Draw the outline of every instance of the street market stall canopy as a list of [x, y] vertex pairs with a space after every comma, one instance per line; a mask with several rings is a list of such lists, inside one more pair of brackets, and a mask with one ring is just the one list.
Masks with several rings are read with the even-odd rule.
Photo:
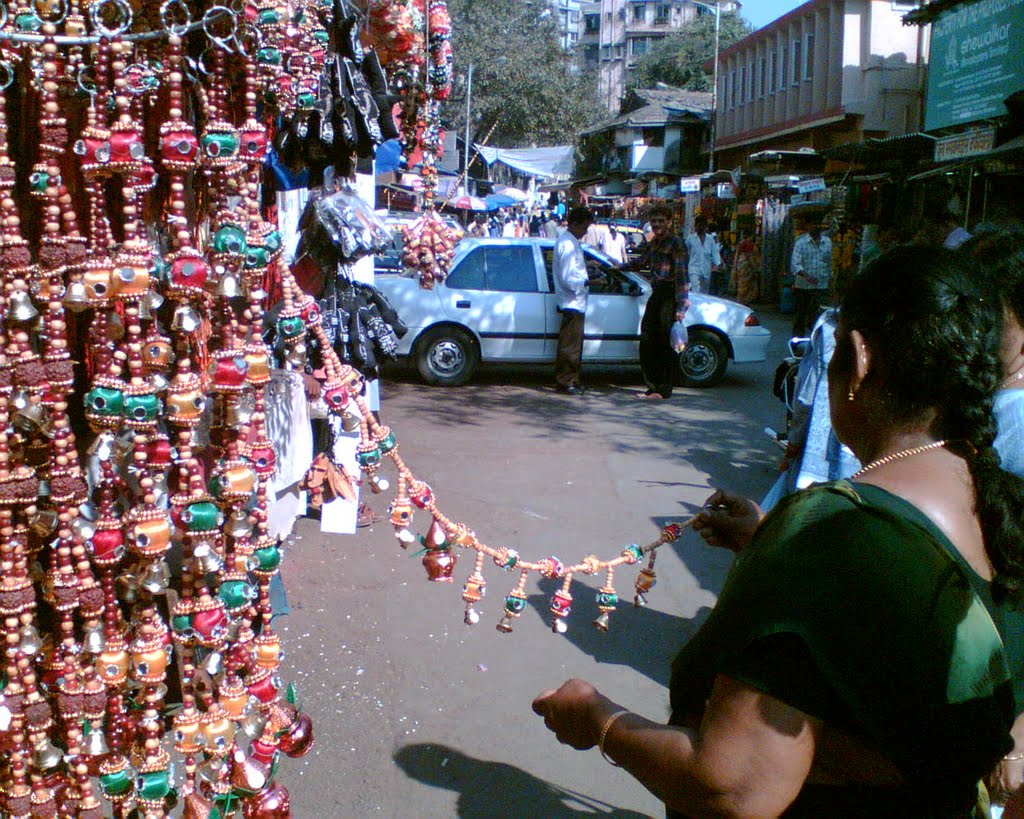
[[572, 174], [574, 158], [574, 149], [572, 145], [522, 149], [504, 149], [475, 144], [474, 148], [488, 165], [501, 163], [525, 175], [543, 178], [567, 178]]

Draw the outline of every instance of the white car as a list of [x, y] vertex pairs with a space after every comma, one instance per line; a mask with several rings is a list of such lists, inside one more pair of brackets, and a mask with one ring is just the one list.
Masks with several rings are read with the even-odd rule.
[[[554, 361], [561, 318], [553, 290], [552, 263], [554, 240], [535, 238], [480, 239], [467, 238], [459, 242], [448, 278], [430, 290], [422, 289], [412, 275], [379, 273], [374, 281], [410, 330], [401, 340], [398, 355], [410, 358], [428, 384], [455, 386], [470, 381], [480, 362], [539, 363]], [[679, 357], [680, 383], [689, 386], [708, 387], [721, 380], [730, 358], [739, 363], [764, 361], [771, 334], [748, 307], [725, 299], [692, 293], [686, 319], [690, 341]], [[594, 248], [583, 245], [591, 278], [585, 324], [583, 362], [638, 363], [640, 323], [652, 287], [639, 275], [619, 269], [615, 262]]]

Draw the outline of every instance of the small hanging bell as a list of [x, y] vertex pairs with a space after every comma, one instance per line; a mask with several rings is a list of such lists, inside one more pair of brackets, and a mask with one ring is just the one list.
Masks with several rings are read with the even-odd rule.
[[238, 400], [229, 402], [226, 406], [225, 411], [225, 422], [228, 427], [234, 428], [238, 428], [250, 422], [254, 411], [254, 404], [247, 400], [248, 396], [243, 395], [238, 398]]
[[609, 612], [602, 612], [593, 622], [594, 626], [599, 630], [606, 633], [609, 629], [610, 616]]
[[76, 517], [69, 524], [74, 537], [76, 541], [84, 542], [90, 540], [95, 533], [96, 529], [95, 525], [92, 521], [82, 517]]
[[237, 297], [241, 294], [241, 290], [238, 279], [233, 273], [225, 273], [221, 278], [217, 285], [216, 292], [218, 296], [229, 298], [233, 298]]
[[262, 734], [267, 723], [267, 718], [257, 711], [253, 710], [244, 716], [240, 723], [240, 727], [243, 733], [249, 738], [254, 740], [259, 738]]
[[84, 284], [80, 281], [76, 281], [69, 284], [62, 300], [64, 307], [75, 313], [81, 313], [89, 307], [89, 301]]
[[42, 648], [42, 641], [39, 634], [34, 625], [28, 623], [19, 630], [19, 650], [30, 656], [35, 654]]
[[29, 519], [29, 525], [33, 532], [41, 537], [48, 535], [53, 532], [57, 525], [58, 521], [58, 514], [56, 510], [51, 508], [38, 509]]
[[468, 606], [465, 611], [464, 618], [464, 623], [468, 626], [476, 625], [480, 619], [480, 613], [472, 606]]
[[34, 751], [34, 758], [35, 766], [42, 770], [47, 770], [55, 767], [62, 761], [63, 755], [61, 751], [48, 739], [44, 739], [41, 743], [35, 746]]
[[163, 296], [158, 292], [154, 290], [148, 290], [143, 299], [143, 303], [145, 303], [150, 311], [154, 311], [158, 310], [165, 300]]
[[360, 417], [356, 414], [348, 412], [344, 412], [342, 415], [342, 427], [345, 432], [354, 432], [360, 428]]
[[39, 312], [36, 308], [28, 292], [18, 290], [9, 296], [7, 315], [15, 321], [24, 322], [30, 321], [39, 316]]
[[84, 650], [92, 654], [99, 655], [105, 650], [105, 637], [102, 625], [98, 624], [85, 629], [82, 644]]
[[26, 406], [17, 409], [13, 416], [14, 425], [20, 430], [29, 434], [33, 434], [41, 429], [46, 422], [48, 413], [43, 405], [29, 402]]
[[171, 578], [171, 573], [168, 565], [165, 560], [161, 559], [151, 563], [144, 574], [140, 584], [143, 590], [152, 595], [159, 595], [165, 593], [169, 585]]
[[105, 733], [102, 729], [97, 728], [93, 728], [85, 738], [84, 745], [84, 750], [87, 755], [96, 756], [100, 756], [110, 753], [110, 749], [106, 740]]
[[305, 365], [307, 349], [305, 343], [300, 343], [288, 348], [285, 353], [285, 358], [286, 362], [294, 366], [301, 366]]
[[172, 320], [171, 326], [173, 330], [180, 332], [185, 332], [189, 333], [194, 332], [200, 327], [201, 321], [200, 317], [194, 309], [186, 305], [179, 305], [175, 311]]
[[138, 599], [138, 579], [134, 574], [126, 573], [117, 577], [116, 581], [119, 591], [119, 595], [122, 601], [132, 603]]
[[219, 571], [223, 566], [223, 561], [212, 545], [208, 542], [203, 541], [195, 546], [193, 554], [199, 568], [201, 574], [207, 574]]
[[209, 654], [202, 662], [201, 667], [211, 678], [216, 677], [223, 669], [223, 657], [221, 653], [216, 651]]
[[253, 532], [253, 524], [248, 513], [244, 510], [235, 509], [229, 517], [227, 528], [228, 534], [232, 537], [236, 539], [247, 537]]

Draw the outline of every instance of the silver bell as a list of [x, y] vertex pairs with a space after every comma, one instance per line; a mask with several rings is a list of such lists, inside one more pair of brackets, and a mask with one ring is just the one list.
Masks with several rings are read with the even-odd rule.
[[201, 319], [195, 310], [189, 306], [179, 305], [173, 316], [171, 326], [173, 330], [180, 332], [193, 332], [197, 330], [201, 323]]
[[26, 322], [35, 319], [39, 314], [29, 294], [24, 291], [16, 291], [10, 296], [7, 307], [8, 309], [8, 316], [15, 321]]
[[64, 307], [76, 313], [84, 312], [89, 306], [89, 301], [84, 284], [79, 280], [68, 285], [62, 300]]
[[102, 626], [98, 624], [85, 629], [82, 644], [84, 651], [97, 655], [102, 653], [106, 645], [104, 632]]
[[267, 718], [254, 709], [246, 714], [241, 721], [239, 726], [244, 734], [252, 740], [258, 739], [262, 734], [267, 722]]
[[231, 273], [225, 273], [217, 284], [216, 295], [229, 298], [234, 298], [240, 295], [241, 289], [237, 277]]
[[150, 564], [142, 578], [140, 585], [143, 590], [152, 595], [159, 595], [165, 593], [169, 585], [171, 578], [171, 573], [168, 565], [165, 560], [161, 559]]
[[34, 751], [34, 760], [36, 767], [42, 770], [46, 770], [56, 767], [62, 760], [63, 756], [61, 751], [48, 739], [44, 739], [41, 743], [35, 746]]
[[109, 753], [110, 749], [105, 738], [104, 730], [93, 728], [84, 739], [84, 751], [87, 755], [94, 756], [101, 756]]
[[19, 650], [30, 656], [35, 654], [42, 648], [42, 641], [39, 634], [34, 625], [28, 623], [19, 630]]
[[29, 525], [33, 532], [41, 537], [48, 535], [54, 531], [58, 523], [58, 514], [56, 510], [51, 508], [39, 509], [29, 518]]

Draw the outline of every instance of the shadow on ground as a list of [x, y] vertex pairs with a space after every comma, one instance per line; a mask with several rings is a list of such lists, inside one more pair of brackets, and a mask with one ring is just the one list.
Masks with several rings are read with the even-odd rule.
[[[567, 629], [563, 637], [600, 663], [623, 666], [634, 670], [663, 686], [668, 687], [671, 662], [683, 644], [689, 640], [709, 613], [709, 609], [703, 609], [693, 618], [688, 619], [669, 614], [649, 606], [639, 608], [632, 605], [634, 594], [633, 580], [624, 577], [618, 592], [620, 601], [610, 618], [608, 632], [603, 632], [591, 624], [599, 615], [595, 590], [586, 584], [574, 582], [570, 586], [573, 599], [571, 615], [566, 619]], [[549, 609], [551, 597], [562, 585], [559, 580], [539, 580], [540, 593], [528, 596], [528, 601], [545, 623], [550, 624], [552, 619]], [[651, 598], [657, 594], [657, 588], [648, 593]]]
[[463, 819], [475, 819], [505, 817], [579, 817], [612, 816], [622, 819], [646, 819], [646, 815], [610, 804], [540, 779], [512, 765], [473, 758], [456, 749], [438, 744], [425, 743], [402, 746], [392, 757], [398, 767], [410, 777], [433, 787], [448, 789], [458, 793], [457, 816]]

